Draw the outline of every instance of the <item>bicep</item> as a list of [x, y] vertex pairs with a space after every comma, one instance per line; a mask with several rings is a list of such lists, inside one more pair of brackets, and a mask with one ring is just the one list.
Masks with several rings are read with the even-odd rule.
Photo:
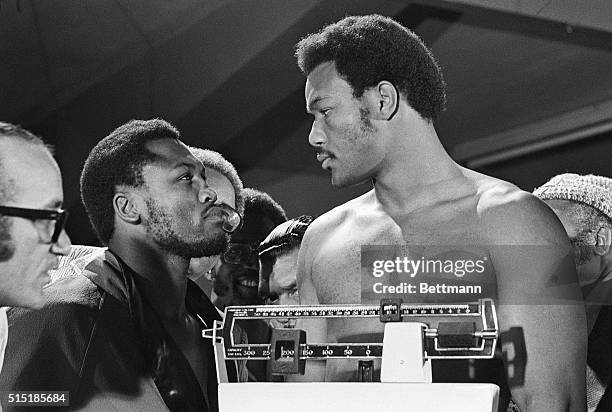
[[524, 246], [499, 246], [492, 254], [497, 278], [498, 292], [497, 309], [508, 379], [513, 395], [519, 406], [529, 405], [528, 410], [538, 410], [542, 407], [563, 410], [571, 406], [570, 410], [580, 410], [584, 394], [587, 331], [585, 314], [574, 266], [569, 250], [562, 245]]

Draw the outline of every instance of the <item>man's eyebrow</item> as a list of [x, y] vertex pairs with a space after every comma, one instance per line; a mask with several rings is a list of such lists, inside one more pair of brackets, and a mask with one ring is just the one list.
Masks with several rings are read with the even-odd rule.
[[177, 163], [172, 166], [172, 169], [178, 169], [184, 167], [185, 167], [191, 170], [194, 169], [198, 168], [197, 167], [194, 163], [190, 163], [185, 161], [182, 161]]
[[279, 285], [282, 289], [287, 290], [297, 287], [297, 283], [296, 279], [289, 279], [283, 282], [278, 282]]
[[44, 208], [51, 209], [57, 209], [61, 208], [63, 203], [61, 200], [57, 199], [52, 199], [44, 204]]
[[313, 106], [317, 105], [318, 103], [328, 97], [324, 96], [316, 96], [307, 103], [306, 111], [308, 112], [312, 111]]

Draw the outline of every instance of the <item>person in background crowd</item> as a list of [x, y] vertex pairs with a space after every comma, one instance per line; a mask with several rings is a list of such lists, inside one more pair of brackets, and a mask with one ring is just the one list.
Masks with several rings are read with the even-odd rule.
[[[216, 371], [212, 343], [201, 336], [202, 329], [209, 328], [221, 317], [208, 298], [187, 276], [190, 258], [219, 254], [227, 245], [229, 234], [240, 226], [240, 217], [236, 211], [217, 201], [217, 195], [209, 186], [204, 166], [181, 141], [178, 130], [162, 119], [147, 120], [133, 120], [119, 127], [95, 146], [86, 160], [81, 177], [82, 199], [96, 234], [108, 248], [81, 255], [67, 266], [61, 276], [45, 289], [46, 305], [45, 310], [19, 313], [12, 319], [11, 330], [15, 332], [7, 348], [11, 365], [0, 379], [1, 386], [10, 390], [69, 391], [70, 408], [78, 410], [183, 411], [218, 411]], [[237, 372], [233, 363], [227, 363], [228, 373], [236, 380]]]
[[[226, 204], [237, 211], [241, 216], [244, 215], [244, 201], [242, 193], [243, 185], [241, 180], [232, 164], [224, 158], [221, 154], [214, 151], [200, 148], [190, 147], [190, 149], [196, 158], [202, 162], [207, 172], [207, 180], [209, 185], [214, 189], [217, 194], [217, 202]], [[220, 258], [219, 255], [191, 259], [189, 267], [190, 278], [203, 289], [207, 296], [211, 297], [212, 282], [211, 271]]]
[[[482, 294], [466, 296], [444, 293], [402, 295], [403, 301], [417, 303], [454, 303], [481, 297], [495, 298], [504, 349], [515, 351], [514, 361], [524, 366], [518, 380], [506, 362], [505, 376], [515, 403], [524, 411], [584, 411], [584, 389], [586, 350], [585, 316], [567, 235], [553, 213], [532, 195], [511, 184], [461, 167], [446, 152], [435, 130], [434, 121], [444, 108], [446, 97], [442, 72], [430, 51], [414, 33], [393, 20], [379, 15], [347, 17], [301, 40], [295, 48], [298, 64], [306, 78], [305, 93], [306, 111], [313, 116], [309, 140], [323, 169], [330, 172], [332, 186], [343, 187], [369, 181], [374, 189], [322, 215], [311, 224], [304, 237], [298, 258], [298, 286], [301, 304], [380, 303], [362, 288], [361, 271], [353, 270], [360, 262], [359, 246], [382, 230], [392, 238], [383, 217], [380, 224], [373, 216], [390, 216], [400, 228], [408, 258], [419, 259], [423, 254], [458, 259], [465, 253], [486, 257], [487, 268], [478, 278], [478, 284], [483, 285]], [[321, 342], [334, 342], [382, 332], [383, 326], [375, 320], [306, 320], [301, 326], [312, 339]], [[353, 380], [357, 378], [357, 364], [349, 359], [306, 363], [306, 380]], [[467, 280], [449, 279], [457, 285]], [[430, 284], [441, 280], [431, 275]], [[349, 241], [358, 244], [351, 250]], [[527, 353], [518, 352], [524, 346]]]
[[[222, 311], [228, 306], [259, 305], [265, 303], [258, 295], [259, 263], [258, 256], [258, 247], [260, 243], [274, 227], [286, 220], [286, 215], [281, 206], [266, 193], [246, 187], [243, 191], [244, 203], [244, 218], [242, 227], [232, 234], [228, 246], [212, 271], [212, 280], [213, 286], [210, 300]], [[248, 343], [268, 343], [270, 331], [267, 323], [260, 321], [249, 321], [238, 324], [246, 333]], [[266, 366], [264, 361], [247, 361], [250, 381], [267, 381]]]
[[589, 412], [599, 412], [612, 410], [611, 382], [612, 378], [612, 311], [610, 310], [612, 302], [612, 223], [612, 179], [601, 176], [566, 173], [555, 176], [543, 185], [534, 190], [534, 194], [541, 199], [554, 211], [566, 230], [573, 248], [578, 277], [584, 295], [589, 337], [587, 357], [587, 407]]
[[252, 305], [263, 304], [263, 300], [258, 296], [259, 270], [258, 249], [259, 245], [274, 227], [287, 220], [285, 213], [281, 206], [266, 193], [246, 187], [243, 191], [244, 205], [244, 217], [242, 227], [231, 235], [229, 245], [212, 271], [213, 283], [212, 301], [220, 309], [234, 305]]
[[5, 350], [8, 337], [8, 323], [6, 313], [8, 306], [15, 306], [31, 308], [40, 308], [44, 305], [43, 287], [49, 280], [49, 270], [57, 266], [59, 257], [68, 253], [71, 245], [70, 240], [64, 229], [67, 213], [62, 207], [63, 197], [62, 180], [60, 170], [49, 149], [40, 138], [21, 127], [0, 121], [0, 371], [2, 371]]
[[[259, 276], [259, 296], [269, 304], [286, 305], [299, 305], [299, 298], [297, 284], [297, 262], [300, 245], [306, 229], [314, 219], [312, 216], [303, 215], [287, 221], [274, 228], [266, 238], [260, 243], [259, 250], [260, 267]], [[271, 322], [276, 327], [294, 327], [294, 322], [289, 319], [279, 319], [278, 322]]]

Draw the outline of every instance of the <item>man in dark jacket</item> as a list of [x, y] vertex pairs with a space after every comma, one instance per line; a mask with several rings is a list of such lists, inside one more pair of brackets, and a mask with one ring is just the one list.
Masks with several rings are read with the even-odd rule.
[[11, 390], [69, 391], [71, 408], [83, 410], [217, 411], [217, 381], [212, 343], [201, 338], [201, 329], [210, 328], [219, 315], [205, 295], [187, 277], [188, 261], [194, 257], [218, 254], [227, 246], [227, 234], [238, 227], [241, 217], [228, 206], [216, 203], [216, 193], [209, 187], [203, 165], [179, 139], [179, 132], [165, 121], [156, 119], [147, 121], [132, 121], [118, 128], [94, 147], [86, 160], [81, 177], [81, 195], [94, 230], [109, 250], [75, 248], [72, 259], [46, 290], [48, 304], [42, 311], [13, 313], [10, 322], [15, 338], [10, 340], [7, 350], [9, 361], [0, 383]]

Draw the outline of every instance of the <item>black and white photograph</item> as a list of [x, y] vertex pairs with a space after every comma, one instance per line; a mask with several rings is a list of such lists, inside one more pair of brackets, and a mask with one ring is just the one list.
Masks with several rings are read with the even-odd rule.
[[612, 3], [604, 0], [113, 0], [0, 0], [0, 411], [285, 412], [335, 411], [488, 412], [612, 412]]

